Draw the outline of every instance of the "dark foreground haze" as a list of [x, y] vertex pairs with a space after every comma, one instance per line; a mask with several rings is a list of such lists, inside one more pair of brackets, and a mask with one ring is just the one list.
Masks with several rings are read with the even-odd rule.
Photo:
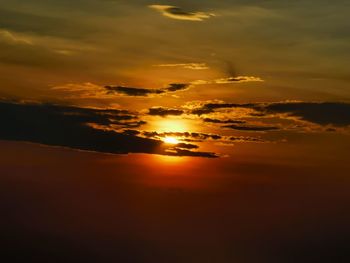
[[[0, 203], [2, 210], [1, 225], [2, 257], [8, 257], [11, 262], [226, 262], [347, 262], [350, 231], [349, 227], [350, 179], [344, 171], [350, 168], [349, 164], [332, 157], [335, 153], [331, 148], [328, 155], [322, 149], [318, 158], [308, 158], [308, 165], [303, 164], [305, 157], [301, 160], [293, 153], [271, 160], [269, 156], [261, 152], [253, 153], [260, 161], [249, 160], [250, 152], [246, 152], [244, 157], [216, 159], [181, 159], [182, 165], [170, 157], [139, 155], [121, 156], [105, 155], [47, 147], [25, 143], [1, 142], [0, 169]], [[316, 149], [308, 145], [310, 153]]]

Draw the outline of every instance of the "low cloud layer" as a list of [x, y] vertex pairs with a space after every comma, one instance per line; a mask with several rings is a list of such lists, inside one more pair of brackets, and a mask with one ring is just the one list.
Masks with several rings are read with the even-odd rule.
[[180, 145], [168, 146], [160, 140], [136, 136], [138, 134], [128, 134], [121, 132], [117, 132], [113, 127], [122, 128], [136, 128], [145, 123], [131, 112], [124, 110], [106, 110], [74, 107], [45, 104], [30, 104], [7, 102], [0, 102], [0, 117], [2, 121], [2, 127], [0, 130], [0, 140], [6, 140], [25, 141], [49, 145], [66, 147], [74, 149], [94, 151], [106, 153], [124, 154], [131, 153], [140, 153], [159, 154], [177, 156], [187, 156], [206, 157], [213, 158], [218, 156], [214, 153], [204, 152], [192, 152], [198, 147], [191, 145]]
[[247, 109], [247, 114], [241, 117], [254, 117], [259, 118], [274, 117], [278, 117], [282, 119], [291, 117], [308, 122], [320, 125], [332, 125], [340, 127], [350, 125], [350, 103], [334, 102], [288, 102], [266, 103], [249, 103], [243, 104], [219, 102], [207, 102], [189, 107], [188, 112], [191, 114], [200, 115], [211, 114], [222, 110], [235, 109]]
[[202, 21], [206, 19], [208, 19], [214, 16], [216, 16], [215, 15], [211, 13], [201, 12], [189, 12], [185, 11], [180, 8], [175, 6], [165, 5], [149, 5], [149, 7], [160, 12], [163, 16], [173, 19], [179, 20], [194, 21]]
[[198, 142], [211, 141], [224, 143], [229, 144], [227, 143], [240, 142], [268, 142], [259, 137], [245, 136], [225, 136], [217, 134], [204, 133], [192, 132], [158, 132], [154, 131], [152, 132], [146, 131], [128, 130], [123, 131], [127, 134], [134, 134], [142, 136], [147, 138], [160, 139], [168, 137], [175, 137], [179, 140], [185, 142]]
[[308, 102], [291, 102], [289, 103], [272, 103], [257, 109], [269, 114], [278, 113], [283, 113], [296, 117], [300, 118], [303, 120], [315, 123], [321, 125], [327, 125], [329, 124], [337, 126], [346, 126], [350, 125], [350, 103], [328, 102], [322, 102], [318, 103]]

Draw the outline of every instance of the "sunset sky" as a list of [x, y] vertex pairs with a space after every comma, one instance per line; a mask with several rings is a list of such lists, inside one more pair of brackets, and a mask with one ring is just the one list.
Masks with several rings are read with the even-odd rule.
[[350, 1], [214, 0], [159, 1], [139, 0], [0, 0], [0, 115], [2, 122], [0, 130], [0, 206], [3, 215], [0, 219], [1, 243], [10, 262], [108, 262], [262, 263], [344, 262], [350, 240], [350, 179], [348, 175], [350, 168]]

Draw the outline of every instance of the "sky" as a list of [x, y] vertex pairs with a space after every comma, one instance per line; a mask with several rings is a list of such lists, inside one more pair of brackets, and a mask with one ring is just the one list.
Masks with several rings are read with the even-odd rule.
[[349, 221], [350, 181], [348, 177], [350, 149], [350, 34], [349, 1], [220, 0], [185, 1], [111, 0], [0, 0], [0, 162], [1, 208], [5, 217], [0, 219], [6, 253], [15, 261], [38, 262], [39, 257], [48, 262], [215, 262], [259, 263], [267, 262], [343, 262], [350, 237]]

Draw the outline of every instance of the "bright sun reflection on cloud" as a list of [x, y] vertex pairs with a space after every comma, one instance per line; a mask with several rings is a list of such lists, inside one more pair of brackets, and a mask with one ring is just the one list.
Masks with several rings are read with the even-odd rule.
[[174, 137], [166, 137], [162, 140], [166, 143], [169, 144], [178, 144], [179, 142], [179, 140]]
[[154, 128], [159, 132], [184, 132], [188, 131], [187, 123], [184, 120], [180, 119], [165, 119], [157, 121], [154, 124]]

